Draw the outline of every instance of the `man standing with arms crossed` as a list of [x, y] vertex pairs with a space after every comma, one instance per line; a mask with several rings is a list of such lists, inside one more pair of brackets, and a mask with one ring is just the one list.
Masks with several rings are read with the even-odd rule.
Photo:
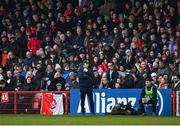
[[81, 110], [82, 114], [85, 114], [85, 109], [84, 107], [85, 103], [85, 99], [86, 93], [89, 99], [91, 111], [92, 114], [94, 114], [94, 108], [93, 93], [93, 80], [94, 76], [93, 71], [89, 66], [89, 63], [86, 59], [83, 63], [83, 65], [79, 68], [78, 72], [79, 80], [80, 93], [81, 99]]

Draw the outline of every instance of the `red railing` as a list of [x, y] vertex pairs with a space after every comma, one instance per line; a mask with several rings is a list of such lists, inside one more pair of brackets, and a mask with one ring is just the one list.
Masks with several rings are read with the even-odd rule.
[[[65, 111], [64, 114], [68, 114], [69, 110], [69, 91], [8, 91], [8, 102], [2, 103], [2, 100], [0, 103], [0, 113], [5, 113], [5, 114], [9, 113], [20, 114], [20, 113], [27, 114], [25, 113], [32, 114], [38, 114], [40, 113], [41, 99], [42, 93], [48, 93], [63, 94], [64, 103], [64, 107]], [[0, 99], [3, 93], [7, 93], [7, 91], [1, 91], [0, 94]]]
[[175, 116], [176, 116], [176, 91], [172, 91], [172, 115]]

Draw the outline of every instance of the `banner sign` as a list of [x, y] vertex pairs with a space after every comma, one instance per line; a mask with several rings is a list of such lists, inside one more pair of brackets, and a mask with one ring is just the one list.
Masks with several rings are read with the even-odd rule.
[[8, 103], [9, 101], [9, 96], [8, 92], [4, 92], [3, 94], [2, 92], [1, 99], [1, 103]]
[[[94, 101], [95, 111], [96, 114], [104, 114], [107, 112], [111, 112], [111, 111], [115, 104], [122, 103], [127, 104], [127, 102], [131, 101], [132, 107], [138, 109], [139, 107], [139, 103], [141, 91], [141, 89], [94, 89], [93, 92]], [[162, 89], [158, 90], [158, 100], [157, 109], [158, 115], [163, 116], [170, 116], [171, 114], [172, 107], [171, 103], [171, 90], [169, 89]], [[81, 114], [81, 110], [80, 91], [77, 89], [72, 89], [70, 92], [70, 114]], [[86, 95], [85, 106], [86, 113], [90, 113], [90, 106]]]
[[41, 110], [41, 114], [46, 115], [62, 115], [64, 113], [63, 100], [63, 95], [61, 94], [45, 93], [43, 93], [42, 98]]

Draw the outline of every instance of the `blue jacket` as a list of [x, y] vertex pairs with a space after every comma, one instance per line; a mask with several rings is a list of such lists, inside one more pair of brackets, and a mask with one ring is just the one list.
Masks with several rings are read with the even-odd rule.
[[88, 68], [88, 72], [84, 72], [83, 69], [83, 67], [80, 67], [78, 71], [79, 83], [80, 90], [81, 89], [92, 89], [93, 87], [93, 80], [94, 76], [93, 71], [92, 69]]
[[35, 58], [33, 57], [30, 58], [25, 58], [23, 62], [23, 66], [28, 65], [32, 66], [31, 65], [33, 64], [31, 63], [35, 61]]

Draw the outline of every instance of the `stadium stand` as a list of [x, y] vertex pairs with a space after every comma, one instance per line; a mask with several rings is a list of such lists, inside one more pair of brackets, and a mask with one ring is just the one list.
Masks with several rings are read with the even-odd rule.
[[77, 70], [84, 60], [89, 60], [91, 66], [94, 72], [94, 88], [106, 89], [121, 88], [142, 88], [145, 84], [146, 78], [151, 78], [154, 84], [159, 88], [170, 88], [177, 89], [173, 86], [179, 81], [179, 70], [180, 24], [180, 1], [176, 0], [115, 0], [113, 5], [113, 0], [109, 1], [97, 0], [85, 0], [79, 7], [77, 4], [64, 2], [59, 0], [1, 0], [0, 3], [0, 64], [0, 91], [32, 91], [47, 90], [52, 91], [67, 90], [79, 88], [77, 74]]

